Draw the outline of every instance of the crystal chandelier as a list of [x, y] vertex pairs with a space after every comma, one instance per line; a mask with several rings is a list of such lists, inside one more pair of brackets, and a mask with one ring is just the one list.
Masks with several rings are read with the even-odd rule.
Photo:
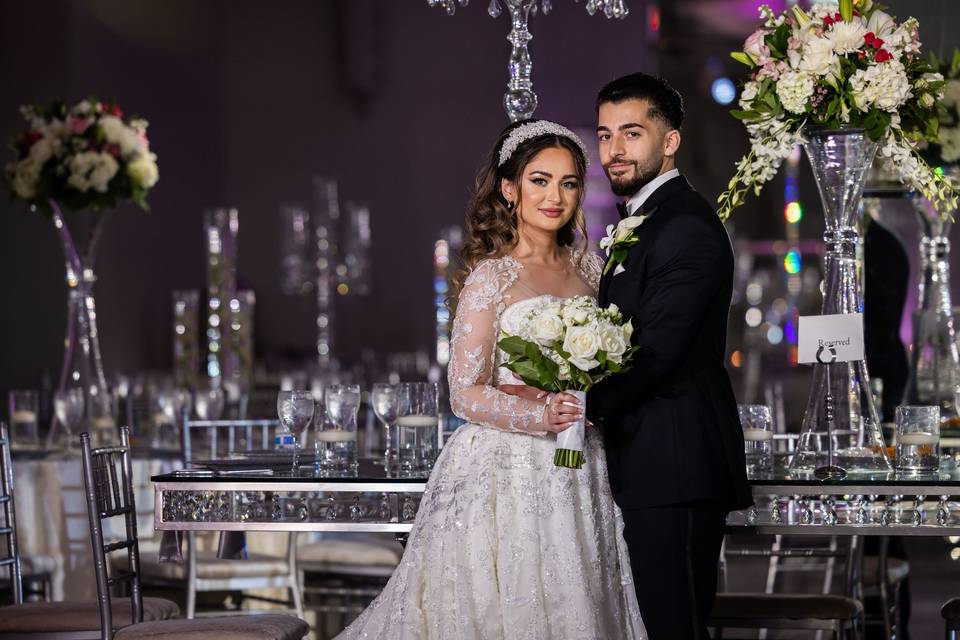
[[[541, 10], [546, 16], [552, 9], [552, 0], [491, 0], [487, 12], [491, 17], [496, 18], [501, 14], [501, 2], [506, 5], [510, 15], [512, 27], [507, 39], [511, 46], [511, 52], [508, 66], [510, 77], [507, 91], [504, 96], [504, 106], [511, 122], [531, 118], [538, 104], [537, 95], [533, 92], [531, 76], [532, 63], [527, 44], [533, 37], [528, 28], [529, 17]], [[593, 15], [601, 11], [608, 18], [625, 18], [629, 11], [626, 5], [626, 0], [587, 0], [585, 7], [588, 14]], [[469, 0], [427, 0], [429, 7], [442, 7], [448, 15], [454, 15], [458, 4], [462, 7], [467, 6]]]

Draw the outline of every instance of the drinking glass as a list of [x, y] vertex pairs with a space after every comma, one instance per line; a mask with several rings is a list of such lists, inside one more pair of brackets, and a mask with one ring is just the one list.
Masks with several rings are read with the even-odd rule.
[[212, 421], [219, 420], [222, 416], [225, 406], [225, 395], [222, 389], [214, 387], [206, 387], [195, 390], [193, 403], [196, 414], [201, 420]]
[[322, 422], [316, 436], [316, 458], [319, 469], [323, 471], [339, 471], [350, 472], [357, 469], [357, 415], [361, 399], [359, 385], [331, 384], [325, 389], [325, 408], [329, 421]]
[[310, 391], [300, 390], [287, 390], [278, 392], [277, 406], [278, 416], [281, 424], [289, 430], [294, 436], [294, 452], [291, 473], [296, 474], [298, 470], [299, 456], [299, 451], [301, 447], [301, 439], [307, 427], [312, 421], [315, 409], [315, 402]]
[[438, 387], [436, 383], [401, 383], [398, 387], [398, 407], [397, 418], [399, 447], [398, 456], [401, 470], [415, 473], [429, 471], [432, 467], [436, 454], [436, 441], [439, 418]]
[[940, 406], [898, 406], [895, 413], [896, 421], [896, 471], [914, 474], [937, 472], [939, 468]]
[[385, 430], [384, 466], [388, 470], [395, 466], [397, 459], [397, 446], [395, 442], [397, 429], [395, 425], [398, 411], [398, 390], [396, 385], [385, 383], [378, 383], [373, 386], [371, 394], [371, 402], [375, 415], [383, 423]]
[[82, 388], [71, 388], [55, 392], [54, 399], [54, 412], [58, 423], [62, 426], [66, 441], [66, 451], [71, 452], [73, 448], [73, 432], [83, 419], [85, 400]]
[[14, 446], [26, 448], [35, 448], [39, 446], [38, 414], [38, 399], [37, 392], [32, 390], [11, 390], [9, 396], [10, 437]]
[[747, 473], [769, 472], [772, 468], [772, 444], [773, 440], [772, 413], [770, 407], [763, 405], [738, 405], [738, 411], [743, 433], [745, 445], [745, 453]]

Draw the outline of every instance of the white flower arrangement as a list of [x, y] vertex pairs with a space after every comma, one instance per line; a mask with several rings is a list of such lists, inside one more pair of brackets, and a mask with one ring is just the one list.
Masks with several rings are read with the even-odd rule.
[[[909, 18], [900, 24], [871, 0], [840, 0], [839, 6], [816, 2], [807, 12], [797, 6], [777, 15], [766, 4], [759, 9], [763, 25], [747, 38], [742, 50], [730, 55], [751, 68], [751, 76], [745, 83], [734, 116], [744, 122], [750, 138], [750, 151], [736, 164], [736, 173], [718, 199], [718, 214], [725, 220], [751, 190], [758, 196], [764, 184], [774, 177], [783, 160], [804, 140], [803, 131], [809, 126], [861, 128], [880, 146], [880, 155], [890, 163], [902, 182], [922, 193], [944, 216], [957, 207], [959, 184], [936, 170], [921, 156], [921, 144], [938, 141], [939, 114], [952, 91], [960, 98], [960, 87], [948, 88], [941, 73], [921, 56], [917, 19]], [[947, 135], [942, 146], [960, 155], [960, 142]]]
[[109, 208], [119, 200], [128, 198], [147, 210], [146, 194], [159, 180], [157, 157], [151, 150], [146, 133], [147, 121], [135, 118], [125, 121], [119, 106], [92, 100], [84, 100], [68, 109], [64, 103], [56, 102], [46, 107], [31, 105], [22, 107], [21, 112], [29, 128], [12, 143], [15, 158], [6, 165], [6, 177], [13, 197], [48, 211], [50, 199], [71, 210]]

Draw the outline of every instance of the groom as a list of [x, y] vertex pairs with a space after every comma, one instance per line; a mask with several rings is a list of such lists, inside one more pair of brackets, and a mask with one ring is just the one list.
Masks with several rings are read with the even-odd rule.
[[607, 270], [600, 283], [599, 305], [616, 304], [634, 323], [633, 343], [641, 347], [629, 372], [602, 380], [587, 395], [587, 416], [603, 428], [612, 494], [621, 509], [640, 609], [651, 640], [708, 639], [707, 624], [716, 591], [718, 558], [728, 511], [747, 507], [753, 502], [745, 474], [744, 445], [734, 394], [724, 366], [727, 319], [732, 290], [734, 261], [728, 235], [713, 208], [676, 169], [676, 156], [681, 145], [682, 97], [664, 80], [637, 72], [610, 82], [597, 97], [599, 155], [613, 192], [625, 199], [619, 215], [641, 217], [631, 219], [636, 243], [608, 259]]

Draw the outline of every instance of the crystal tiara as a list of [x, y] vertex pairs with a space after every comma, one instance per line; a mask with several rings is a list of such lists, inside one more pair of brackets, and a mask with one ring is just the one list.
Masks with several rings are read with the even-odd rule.
[[539, 120], [520, 125], [512, 130], [504, 141], [499, 153], [498, 166], [502, 166], [513, 154], [520, 144], [530, 139], [544, 135], [552, 134], [568, 138], [579, 147], [588, 166], [589, 158], [586, 147], [580, 138], [568, 128], [553, 122], [545, 120]]

